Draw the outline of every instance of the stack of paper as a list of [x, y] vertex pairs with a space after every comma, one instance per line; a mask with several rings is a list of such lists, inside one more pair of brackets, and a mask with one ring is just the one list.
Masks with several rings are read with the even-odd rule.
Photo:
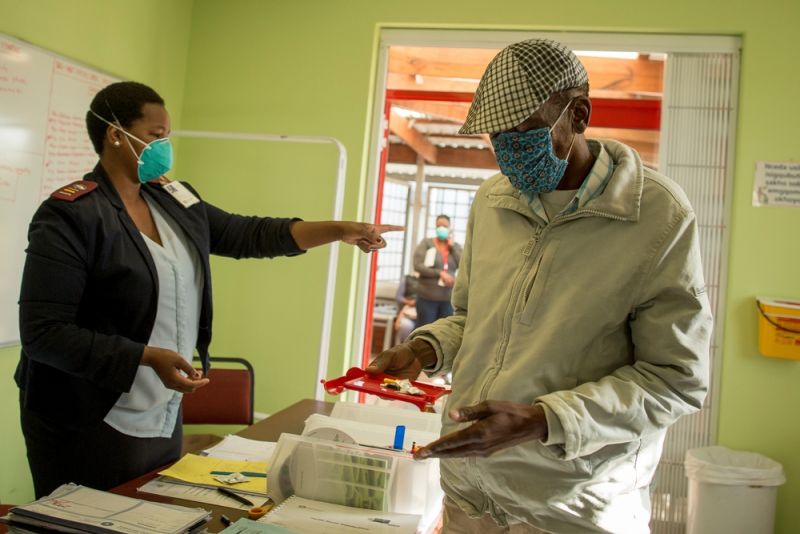
[[[160, 476], [139, 487], [137, 491], [212, 504], [242, 510], [248, 510], [253, 507], [262, 506], [268, 501], [267, 494], [266, 462], [254, 461], [232, 460], [187, 454], [180, 460], [168, 468], [160, 472]], [[223, 476], [221, 473], [243, 473], [248, 481], [228, 485], [214, 477]], [[238, 494], [250, 503], [249, 505], [218, 491], [218, 488], [225, 488]]]
[[208, 511], [198, 508], [191, 508], [139, 500], [71, 484], [65, 484], [56, 489], [52, 494], [29, 504], [13, 508], [9, 514], [0, 520], [18, 531], [25, 532], [55, 531], [77, 534], [175, 534], [194, 533], [204, 529], [210, 515]]
[[255, 476], [249, 477], [248, 481], [236, 484], [232, 486], [216, 479], [217, 473], [251, 473], [265, 474], [267, 470], [266, 462], [231, 460], [187, 454], [177, 462], [158, 474], [176, 481], [191, 484], [197, 486], [214, 488], [223, 487], [234, 489], [236, 492], [257, 495], [267, 495], [267, 477]]
[[214, 489], [173, 481], [164, 477], [157, 477], [137, 489], [139, 491], [169, 497], [226, 507], [244, 511], [248, 511], [254, 506], [262, 507], [270, 500], [265, 496], [248, 494], [242, 495], [246, 500], [250, 501], [251, 505], [245, 505]]

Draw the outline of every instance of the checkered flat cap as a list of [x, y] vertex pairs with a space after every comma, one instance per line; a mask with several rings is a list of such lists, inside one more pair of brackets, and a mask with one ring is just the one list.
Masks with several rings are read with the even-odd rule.
[[558, 42], [542, 39], [532, 39], [513, 44], [505, 48], [491, 61], [480, 82], [464, 124], [458, 131], [462, 134], [491, 133], [506, 131], [520, 124], [533, 114], [552, 94], [569, 89], [584, 86], [588, 81], [588, 75], [583, 65], [573, 52]]

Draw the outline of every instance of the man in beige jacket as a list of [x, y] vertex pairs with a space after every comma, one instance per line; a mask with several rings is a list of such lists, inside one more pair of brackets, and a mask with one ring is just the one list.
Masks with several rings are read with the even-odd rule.
[[473, 201], [462, 260], [453, 293], [454, 315], [416, 330], [408, 342], [381, 354], [368, 369], [408, 377], [452, 371], [452, 384], [441, 438], [418, 451], [417, 458], [441, 457], [441, 482], [446, 494], [444, 532], [523, 532], [640, 534], [649, 532], [649, 488], [659, 459], [667, 428], [681, 416], [701, 408], [708, 386], [708, 354], [712, 321], [702, 273], [696, 217], [682, 190], [671, 180], [642, 165], [638, 153], [619, 142], [586, 140], [584, 136], [591, 115], [587, 73], [577, 57], [561, 44], [546, 40], [527, 40], [507, 47], [492, 61], [482, 79], [461, 133], [490, 133], [502, 174], [486, 180]]

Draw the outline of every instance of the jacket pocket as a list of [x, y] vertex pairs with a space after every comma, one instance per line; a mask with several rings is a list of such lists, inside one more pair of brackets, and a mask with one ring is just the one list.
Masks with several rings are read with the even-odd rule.
[[538, 441], [535, 441], [535, 446], [539, 454], [545, 459], [551, 463], [551, 467], [555, 465], [560, 471], [578, 474], [591, 475], [593, 470], [592, 464], [583, 457], [579, 457], [568, 460], [563, 459], [563, 447], [560, 445], [545, 445]]
[[554, 259], [557, 250], [559, 246], [559, 241], [553, 241], [547, 244], [538, 263], [538, 267], [535, 267], [523, 291], [523, 298], [525, 298], [525, 303], [519, 320], [521, 324], [528, 325], [532, 324], [539, 306], [540, 301], [544, 291]]
[[637, 465], [641, 448], [641, 440], [636, 440], [622, 444], [609, 445], [585, 457], [590, 466], [595, 480], [602, 482], [611, 491], [610, 496], [631, 492], [639, 486], [639, 476]]

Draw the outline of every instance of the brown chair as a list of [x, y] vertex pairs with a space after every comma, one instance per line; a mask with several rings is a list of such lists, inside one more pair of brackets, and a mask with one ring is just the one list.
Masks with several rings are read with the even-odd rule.
[[[254, 415], [254, 371], [252, 366], [247, 360], [239, 358], [213, 357], [209, 359], [212, 365], [208, 375], [210, 383], [191, 394], [184, 394], [182, 402], [183, 424], [197, 424], [252, 425]], [[183, 453], [201, 451], [223, 438], [213, 434], [185, 434], [183, 441]], [[225, 364], [224, 368], [214, 364]], [[236, 367], [232, 368], [229, 365], [234, 363]]]

